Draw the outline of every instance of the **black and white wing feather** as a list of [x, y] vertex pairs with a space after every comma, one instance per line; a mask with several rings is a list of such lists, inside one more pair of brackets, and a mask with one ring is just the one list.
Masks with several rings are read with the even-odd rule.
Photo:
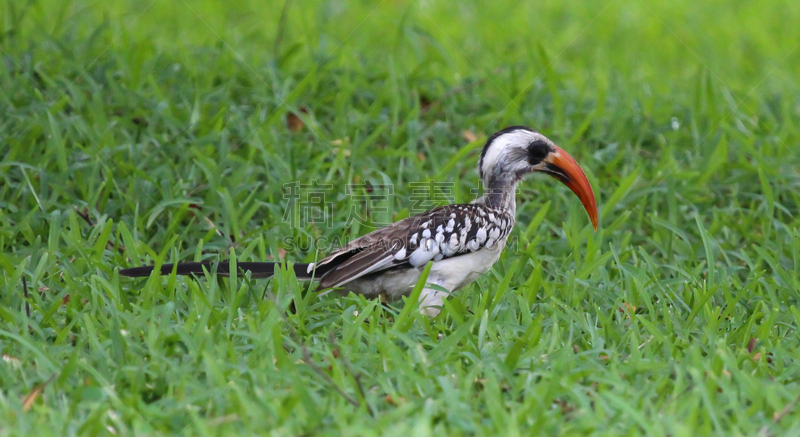
[[440, 207], [399, 221], [361, 237], [344, 246], [309, 268], [316, 268], [316, 275], [321, 278], [319, 289], [338, 287], [360, 277], [382, 271], [400, 267], [422, 268], [430, 261], [437, 261], [492, 247], [508, 235], [514, 224], [514, 217], [505, 210], [480, 204], [457, 204]]

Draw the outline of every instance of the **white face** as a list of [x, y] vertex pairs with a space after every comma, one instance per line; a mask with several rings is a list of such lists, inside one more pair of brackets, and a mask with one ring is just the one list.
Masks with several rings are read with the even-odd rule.
[[480, 171], [483, 179], [504, 175], [516, 179], [545, 165], [543, 162], [532, 166], [529, 162], [529, 146], [536, 141], [541, 141], [552, 147], [554, 144], [542, 134], [523, 128], [520, 128], [502, 133], [492, 140], [482, 157], [480, 164]]

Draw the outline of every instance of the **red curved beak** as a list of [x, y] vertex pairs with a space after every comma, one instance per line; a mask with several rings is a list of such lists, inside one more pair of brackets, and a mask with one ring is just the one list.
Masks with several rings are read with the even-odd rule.
[[563, 183], [575, 193], [582, 203], [588, 214], [593, 226], [596, 232], [598, 225], [598, 215], [596, 201], [591, 186], [582, 169], [570, 155], [562, 149], [556, 146], [555, 151], [550, 153], [544, 160], [546, 167], [542, 170], [554, 177]]

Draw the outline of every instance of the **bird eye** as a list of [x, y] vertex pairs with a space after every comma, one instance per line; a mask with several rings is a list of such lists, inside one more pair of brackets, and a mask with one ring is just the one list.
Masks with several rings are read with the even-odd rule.
[[542, 140], [535, 140], [529, 144], [528, 149], [528, 161], [530, 165], [535, 165], [539, 163], [550, 153], [550, 149], [546, 142]]

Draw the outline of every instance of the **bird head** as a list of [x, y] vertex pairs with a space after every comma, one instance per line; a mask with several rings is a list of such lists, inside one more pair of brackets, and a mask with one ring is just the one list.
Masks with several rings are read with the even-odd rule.
[[542, 134], [522, 126], [512, 126], [495, 133], [487, 141], [479, 159], [479, 172], [485, 187], [489, 190], [513, 187], [525, 176], [534, 172], [543, 172], [557, 179], [571, 189], [581, 201], [589, 216], [595, 231], [598, 224], [596, 201], [590, 184], [581, 168], [571, 156]]

